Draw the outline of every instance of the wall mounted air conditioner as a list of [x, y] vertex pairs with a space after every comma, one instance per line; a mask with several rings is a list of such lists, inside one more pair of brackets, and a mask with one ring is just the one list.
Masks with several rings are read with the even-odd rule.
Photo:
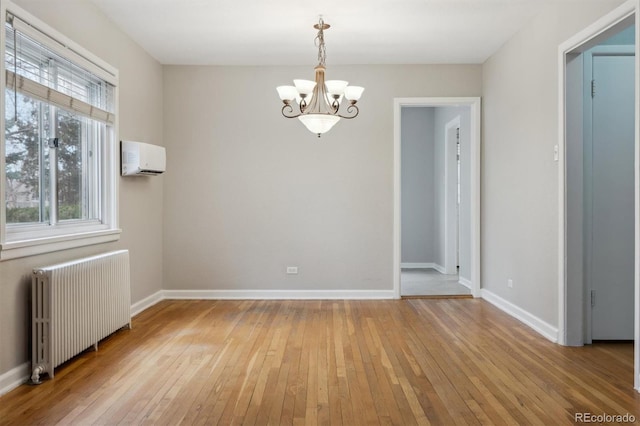
[[129, 141], [121, 141], [121, 175], [124, 176], [158, 175], [166, 171], [166, 155], [164, 147], [139, 142]]

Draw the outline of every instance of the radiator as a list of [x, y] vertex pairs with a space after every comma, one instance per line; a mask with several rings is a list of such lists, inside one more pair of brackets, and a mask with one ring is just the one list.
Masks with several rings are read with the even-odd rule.
[[131, 328], [129, 252], [124, 249], [56, 265], [34, 269], [32, 280], [32, 383], [40, 383], [40, 375], [46, 373], [53, 379], [56, 367], [92, 346], [96, 349], [99, 341], [121, 328], [127, 326]]

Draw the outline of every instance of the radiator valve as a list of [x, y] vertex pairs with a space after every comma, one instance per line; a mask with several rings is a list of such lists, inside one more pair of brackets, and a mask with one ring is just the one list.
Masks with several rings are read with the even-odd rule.
[[39, 365], [34, 368], [30, 379], [29, 384], [34, 385], [38, 385], [42, 383], [41, 379], [40, 381], [40, 376], [43, 372], [45, 368], [41, 365]]

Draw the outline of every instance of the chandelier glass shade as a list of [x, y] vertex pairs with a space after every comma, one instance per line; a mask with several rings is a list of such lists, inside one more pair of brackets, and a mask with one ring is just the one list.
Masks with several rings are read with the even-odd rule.
[[349, 86], [348, 81], [338, 80], [325, 80], [325, 70], [326, 50], [324, 40], [324, 31], [330, 27], [320, 18], [319, 23], [314, 26], [318, 31], [315, 41], [318, 48], [318, 64], [315, 68], [315, 81], [295, 79], [293, 86], [281, 86], [277, 87], [278, 94], [283, 103], [282, 113], [285, 118], [298, 118], [308, 130], [320, 136], [330, 130], [341, 118], [350, 119], [354, 118], [358, 115], [359, 110], [356, 104], [362, 95], [364, 88], [359, 86]]

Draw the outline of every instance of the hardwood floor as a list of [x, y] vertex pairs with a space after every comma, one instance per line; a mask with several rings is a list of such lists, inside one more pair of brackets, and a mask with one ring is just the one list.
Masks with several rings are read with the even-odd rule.
[[569, 348], [555, 345], [480, 299], [414, 299], [386, 301], [163, 301], [134, 318], [132, 330], [122, 330], [102, 342], [98, 352], [86, 352], [56, 370], [55, 378], [39, 386], [23, 386], [0, 398], [0, 423], [4, 425], [45, 424], [246, 424], [255, 425], [462, 424], [573, 424], [575, 413], [622, 415], [629, 413], [640, 420], [640, 397], [633, 389], [633, 348], [631, 344], [600, 344], [582, 348]]

